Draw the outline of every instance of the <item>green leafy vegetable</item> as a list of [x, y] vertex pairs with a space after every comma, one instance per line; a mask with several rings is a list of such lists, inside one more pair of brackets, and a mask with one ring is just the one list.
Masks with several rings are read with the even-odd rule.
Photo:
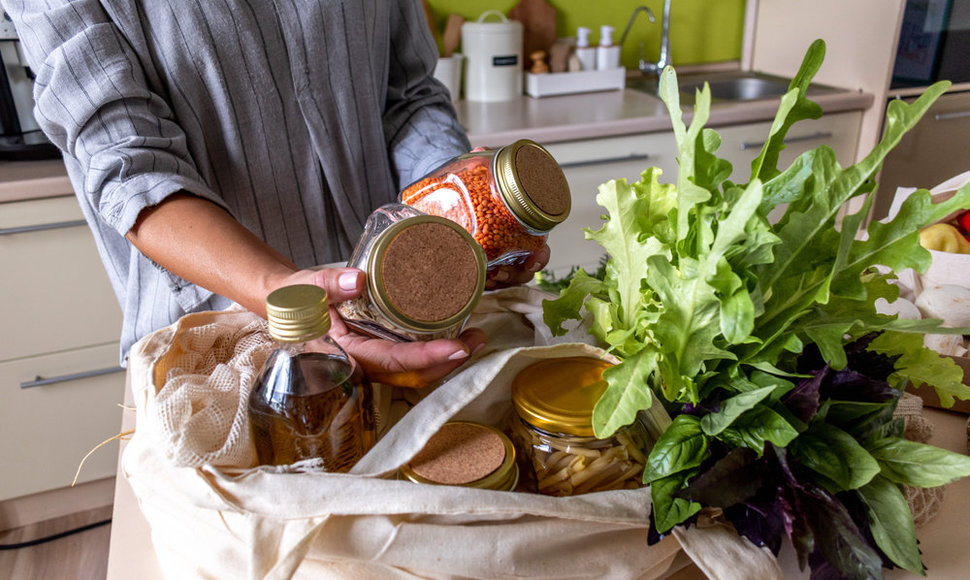
[[[970, 333], [970, 329], [942, 329], [939, 321], [908, 321], [876, 313], [876, 299], [896, 299], [895, 273], [908, 268], [924, 272], [932, 257], [918, 242], [918, 229], [970, 205], [970, 185], [937, 204], [924, 189], [911, 195], [893, 218], [861, 229], [872, 203], [874, 180], [887, 154], [950, 86], [946, 81], [932, 85], [914, 103], [891, 102], [882, 140], [859, 163], [843, 169], [827, 145], [803, 153], [788, 168], [777, 168], [786, 133], [795, 123], [820, 117], [822, 110], [805, 93], [824, 58], [824, 42], [814, 42], [781, 101], [765, 143], [746, 182], [732, 182], [732, 165], [716, 156], [721, 137], [704, 126], [710, 115], [710, 88], [699, 89], [688, 126], [681, 111], [675, 70], [668, 67], [660, 77], [660, 94], [667, 105], [678, 148], [679, 170], [674, 184], [661, 183], [659, 169], [647, 169], [635, 183], [615, 179], [600, 186], [596, 201], [608, 211], [600, 228], [586, 232], [608, 255], [597, 277], [578, 270], [556, 299], [544, 303], [544, 321], [554, 333], [563, 333], [565, 321], [587, 319], [589, 331], [622, 361], [603, 375], [608, 386], [593, 413], [596, 436], [608, 436], [662, 399], [675, 417], [648, 455], [643, 481], [652, 484], [653, 524], [660, 534], [691, 520], [702, 506], [720, 507], [742, 535], [774, 550], [786, 534], [799, 556], [821, 574], [869, 578], [881, 569], [882, 555], [910, 570], [921, 570], [906, 500], [900, 501], [897, 484], [931, 486], [970, 474], [970, 458], [903, 440], [893, 411], [906, 381], [933, 385], [945, 405], [970, 396], [957, 364], [923, 347], [921, 333], [957, 332]], [[856, 213], [843, 215], [849, 201], [862, 201]], [[733, 489], [718, 492], [715, 482], [727, 482]], [[787, 204], [777, 222], [767, 218], [780, 210]]]

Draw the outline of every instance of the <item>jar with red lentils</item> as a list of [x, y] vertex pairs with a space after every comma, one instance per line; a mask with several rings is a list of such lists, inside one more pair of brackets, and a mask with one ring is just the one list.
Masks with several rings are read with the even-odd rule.
[[464, 227], [483, 248], [489, 267], [521, 263], [545, 245], [549, 231], [568, 217], [571, 203], [568, 184], [559, 165], [548, 151], [536, 142], [523, 139], [498, 149], [471, 152], [450, 160], [422, 179], [405, 188], [399, 200], [425, 213], [448, 218]]

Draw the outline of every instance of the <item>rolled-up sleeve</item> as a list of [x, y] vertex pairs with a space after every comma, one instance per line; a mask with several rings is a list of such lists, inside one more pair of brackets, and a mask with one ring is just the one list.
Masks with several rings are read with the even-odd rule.
[[387, 99], [385, 106], [384, 125], [392, 161], [400, 187], [404, 186], [420, 178], [429, 171], [456, 155], [467, 152], [470, 146], [466, 133], [459, 123], [446, 88], [432, 76], [439, 55], [418, 1], [396, 2], [398, 13], [391, 15], [391, 43]]
[[174, 192], [185, 190], [225, 207], [218, 195], [205, 184], [189, 154], [185, 136], [165, 101], [149, 89], [142, 66], [137, 56], [98, 1], [92, 0], [3, 0], [3, 5], [14, 22], [29, 62], [36, 76], [34, 89], [35, 113], [38, 123], [52, 141], [67, 155], [77, 160], [83, 171], [83, 192], [104, 222], [123, 235], [131, 228], [142, 209], [158, 203]]

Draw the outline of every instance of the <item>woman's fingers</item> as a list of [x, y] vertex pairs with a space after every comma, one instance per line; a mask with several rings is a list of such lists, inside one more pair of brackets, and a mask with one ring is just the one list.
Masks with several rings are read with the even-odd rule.
[[347, 331], [346, 326], [333, 311], [331, 334], [350, 355], [354, 357], [371, 380], [402, 387], [423, 387], [445, 376], [463, 364], [473, 352], [477, 351], [487, 341], [484, 332], [476, 328], [467, 329], [456, 339], [442, 339], [401, 343], [372, 338]]
[[327, 292], [330, 304], [335, 304], [359, 296], [364, 286], [364, 274], [361, 270], [354, 268], [342, 267], [338, 268], [324, 268], [317, 270], [304, 269], [294, 273], [283, 280], [279, 287], [296, 284], [310, 284], [324, 288]]

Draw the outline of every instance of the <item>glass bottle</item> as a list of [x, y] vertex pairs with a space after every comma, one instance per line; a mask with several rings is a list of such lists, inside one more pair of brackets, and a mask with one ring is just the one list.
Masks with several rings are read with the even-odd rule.
[[366, 287], [359, 297], [339, 303], [337, 309], [345, 323], [357, 332], [379, 338], [402, 342], [456, 337], [484, 292], [486, 264], [483, 250], [460, 225], [445, 218], [425, 214], [407, 205], [392, 203], [380, 207], [369, 216], [362, 234], [347, 264], [366, 272]]
[[248, 401], [251, 428], [259, 462], [263, 465], [286, 465], [308, 459], [319, 458], [327, 472], [346, 472], [374, 445], [376, 436], [375, 415], [372, 390], [359, 367], [328, 334], [330, 327], [329, 301], [325, 290], [315, 285], [292, 285], [275, 290], [267, 298], [266, 305], [269, 334], [278, 342], [277, 347], [265, 363]]
[[646, 427], [638, 420], [607, 438], [596, 438], [592, 426], [592, 409], [607, 386], [601, 373], [612, 364], [593, 357], [567, 357], [539, 361], [520, 371], [513, 380], [511, 391], [514, 413], [510, 420], [510, 436], [520, 453], [521, 487], [546, 495], [567, 496], [599, 491], [639, 487], [652, 440]]
[[461, 155], [445, 163], [420, 180], [406, 187], [400, 194], [400, 201], [428, 214], [442, 216], [461, 224], [484, 249], [489, 267], [522, 262], [545, 245], [549, 231], [568, 217], [571, 205], [569, 186], [560, 166], [546, 149], [534, 141], [523, 139], [497, 149], [473, 152]]

